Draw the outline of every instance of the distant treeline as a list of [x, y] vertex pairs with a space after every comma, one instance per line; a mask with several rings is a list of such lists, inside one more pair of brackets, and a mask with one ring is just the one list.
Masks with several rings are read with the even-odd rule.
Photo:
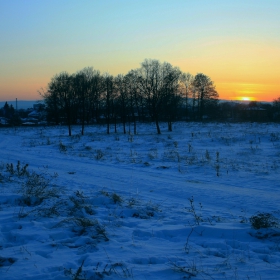
[[[107, 73], [102, 74], [90, 67], [85, 68], [73, 74], [62, 72], [54, 76], [48, 84], [46, 88], [39, 91], [44, 100], [45, 106], [37, 106], [40, 112], [40, 116], [37, 123], [62, 124], [67, 124], [69, 133], [71, 136], [71, 125], [80, 124], [82, 128], [81, 132], [84, 134], [85, 125], [95, 123], [106, 124], [108, 135], [112, 129], [116, 132], [121, 123], [123, 133], [130, 132], [131, 126], [135, 135], [137, 131], [137, 122], [154, 121], [158, 134], [162, 133], [159, 122], [167, 122], [168, 131], [172, 131], [172, 122], [177, 121], [242, 121], [261, 122], [280, 121], [280, 97], [272, 103], [248, 102], [232, 102], [220, 101], [213, 81], [206, 74], [199, 73], [194, 76], [188, 73], [184, 73], [178, 68], [166, 62], [162, 63], [157, 60], [146, 59], [141, 64], [140, 68], [129, 71], [126, 75], [113, 76]], [[17, 110], [6, 102], [4, 107], [0, 109], [0, 117], [5, 117], [4, 122], [13, 125], [20, 125], [24, 119], [30, 122], [29, 112], [25, 110]]]
[[80, 123], [82, 127], [82, 135], [84, 132], [84, 127], [86, 123], [101, 122], [106, 122], [107, 126], [107, 133], [110, 133], [110, 125], [115, 124], [115, 131], [117, 123], [121, 122], [123, 127], [123, 132], [126, 133], [128, 123], [134, 123], [134, 133], [136, 133], [136, 125], [138, 121], [154, 121], [157, 129], [157, 134], [161, 133], [159, 122], [163, 121], [167, 122], [169, 131], [172, 131], [172, 122], [179, 120], [202, 120], [206, 116], [210, 118], [216, 118], [218, 107], [218, 95], [213, 82], [209, 77], [201, 73], [194, 76], [188, 73], [184, 73], [178, 68], [166, 62], [162, 63], [157, 60], [146, 59], [141, 63], [141, 67], [130, 71], [125, 75], [120, 74], [115, 77], [107, 73], [103, 74], [99, 71], [89, 67], [72, 74], [65, 72], [61, 72], [53, 77], [45, 90], [41, 90], [40, 93], [43, 97], [46, 105], [48, 121], [57, 124], [63, 121], [68, 124], [69, 132], [71, 136], [71, 125]]

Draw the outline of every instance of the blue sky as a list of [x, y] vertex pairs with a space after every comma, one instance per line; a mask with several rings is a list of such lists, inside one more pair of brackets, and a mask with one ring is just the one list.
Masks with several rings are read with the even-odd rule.
[[280, 69], [280, 1], [273, 0], [263, 1], [258, 0], [228, 1], [216, 0], [176, 1], [156, 0], [150, 1], [104, 0], [100, 1], [46, 0], [15, 0], [11, 1], [0, 0], [0, 34], [1, 38], [0, 53], [0, 100], [10, 100], [16, 97], [23, 99], [34, 99], [39, 98], [37, 91], [41, 87], [45, 87], [52, 76], [62, 71], [75, 72], [90, 65], [102, 72], [106, 71], [114, 75], [127, 72], [138, 67], [145, 58], [151, 58], [169, 62], [183, 71], [194, 75], [198, 72], [202, 72], [211, 77], [216, 84], [221, 97], [232, 99], [242, 92], [254, 95], [256, 99], [263, 98], [264, 92], [269, 90], [272, 99], [280, 95], [278, 74]]

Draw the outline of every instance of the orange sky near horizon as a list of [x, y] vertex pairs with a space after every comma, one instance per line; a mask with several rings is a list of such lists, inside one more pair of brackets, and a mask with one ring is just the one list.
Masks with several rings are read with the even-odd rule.
[[247, 100], [245, 99], [252, 101], [264, 101], [271, 102], [279, 97], [280, 97], [279, 90], [279, 85], [259, 84], [234, 83], [219, 83], [221, 84], [216, 84], [216, 88], [220, 96], [221, 99], [232, 100]]
[[[235, 82], [222, 82], [216, 81], [211, 77], [215, 84], [217, 90], [219, 94], [220, 99], [229, 100], [243, 100], [246, 96], [249, 100], [258, 101], [265, 101], [270, 102], [280, 97], [280, 85], [278, 84], [253, 83]], [[16, 79], [9, 83], [1, 83], [0, 88], [0, 92], [2, 92], [0, 97], [0, 101], [5, 101], [14, 100], [16, 97], [19, 100], [38, 100], [42, 99], [38, 92], [41, 88], [45, 88], [50, 80], [51, 76], [44, 78], [39, 78], [27, 79], [23, 81], [20, 79]]]

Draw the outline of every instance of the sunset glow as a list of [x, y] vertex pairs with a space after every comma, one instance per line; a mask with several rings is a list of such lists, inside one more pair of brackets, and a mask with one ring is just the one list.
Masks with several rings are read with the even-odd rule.
[[244, 101], [255, 101], [255, 98], [251, 97], [238, 97], [237, 100]]
[[63, 71], [73, 73], [85, 67], [91, 66], [95, 69], [115, 75], [125, 74], [132, 69], [136, 69], [145, 58], [157, 59], [162, 62], [166, 61], [193, 75], [203, 73], [213, 80], [221, 99], [234, 100], [272, 101], [280, 96], [280, 39], [279, 35], [280, 23], [280, 1], [270, 0], [264, 1], [260, 0], [234, 1], [215, 0], [215, 6], [207, 0], [197, 1], [180, 0], [173, 2], [168, 0], [142, 1], [123, 0], [119, 1], [76, 1], [72, 0], [52, 1], [43, 0], [39, 1], [31, 0], [27, 2], [20, 0], [8, 1], [0, 0], [0, 34], [1, 38], [0, 55], [0, 101], [19, 99], [29, 100], [40, 99], [38, 91], [41, 87], [45, 87], [53, 76]]

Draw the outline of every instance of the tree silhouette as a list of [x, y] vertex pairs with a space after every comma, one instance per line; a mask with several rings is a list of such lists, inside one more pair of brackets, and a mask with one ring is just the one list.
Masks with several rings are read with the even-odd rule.
[[74, 119], [74, 113], [75, 97], [73, 89], [73, 77], [66, 72], [62, 72], [59, 74], [54, 76], [51, 80], [47, 87], [47, 91], [43, 95], [45, 99], [47, 106], [52, 106], [54, 111], [60, 111], [66, 119], [68, 127], [68, 133], [70, 137], [72, 134], [71, 129], [71, 125]]
[[108, 73], [102, 74], [91, 67], [87, 67], [71, 75], [66, 72], [62, 72], [54, 76], [48, 84], [46, 91], [42, 90], [40, 93], [43, 97], [45, 101], [48, 120], [57, 124], [63, 122], [67, 122], [69, 135], [71, 136], [71, 125], [80, 122], [82, 126], [81, 133], [83, 136], [86, 123], [91, 123], [95, 121], [100, 122], [101, 116], [105, 117], [106, 125], [108, 135], [110, 132], [110, 124], [114, 121], [116, 133], [117, 129], [117, 123], [120, 118], [123, 128], [123, 133], [127, 132], [126, 124], [129, 123], [129, 134], [130, 132], [130, 123], [133, 122], [134, 134], [136, 134], [136, 127], [137, 121], [145, 121], [150, 119], [155, 122], [157, 133], [161, 134], [160, 121], [166, 121], [168, 125], [168, 130], [172, 132], [172, 123], [176, 120], [180, 118], [188, 119], [190, 114], [189, 107], [189, 100], [192, 101], [192, 112], [194, 117], [195, 113], [200, 121], [205, 114], [212, 117], [217, 113], [218, 94], [213, 83], [209, 77], [201, 73], [197, 74], [194, 78], [190, 73], [184, 73], [178, 68], [166, 62], [162, 63], [154, 59], [145, 59], [141, 64], [140, 68], [131, 70], [125, 75], [118, 75], [115, 77]]
[[197, 102], [198, 116], [201, 121], [205, 112], [205, 108], [208, 106], [216, 104], [219, 96], [215, 88], [215, 86], [212, 80], [207, 76], [202, 73], [198, 73], [195, 77], [193, 82], [194, 90], [194, 94], [193, 98], [196, 99]]
[[[150, 115], [155, 122], [158, 134], [161, 134], [159, 123], [160, 118], [162, 117], [164, 113], [168, 115], [170, 120], [172, 119], [175, 104], [178, 104], [179, 95], [178, 93], [180, 77], [181, 77], [181, 71], [177, 68], [168, 63], [161, 63], [157, 60], [149, 60], [147, 59], [143, 61], [139, 70], [139, 77], [138, 79], [140, 92], [144, 97], [146, 101], [146, 107], [148, 110]], [[168, 110], [165, 113], [164, 110]]]

